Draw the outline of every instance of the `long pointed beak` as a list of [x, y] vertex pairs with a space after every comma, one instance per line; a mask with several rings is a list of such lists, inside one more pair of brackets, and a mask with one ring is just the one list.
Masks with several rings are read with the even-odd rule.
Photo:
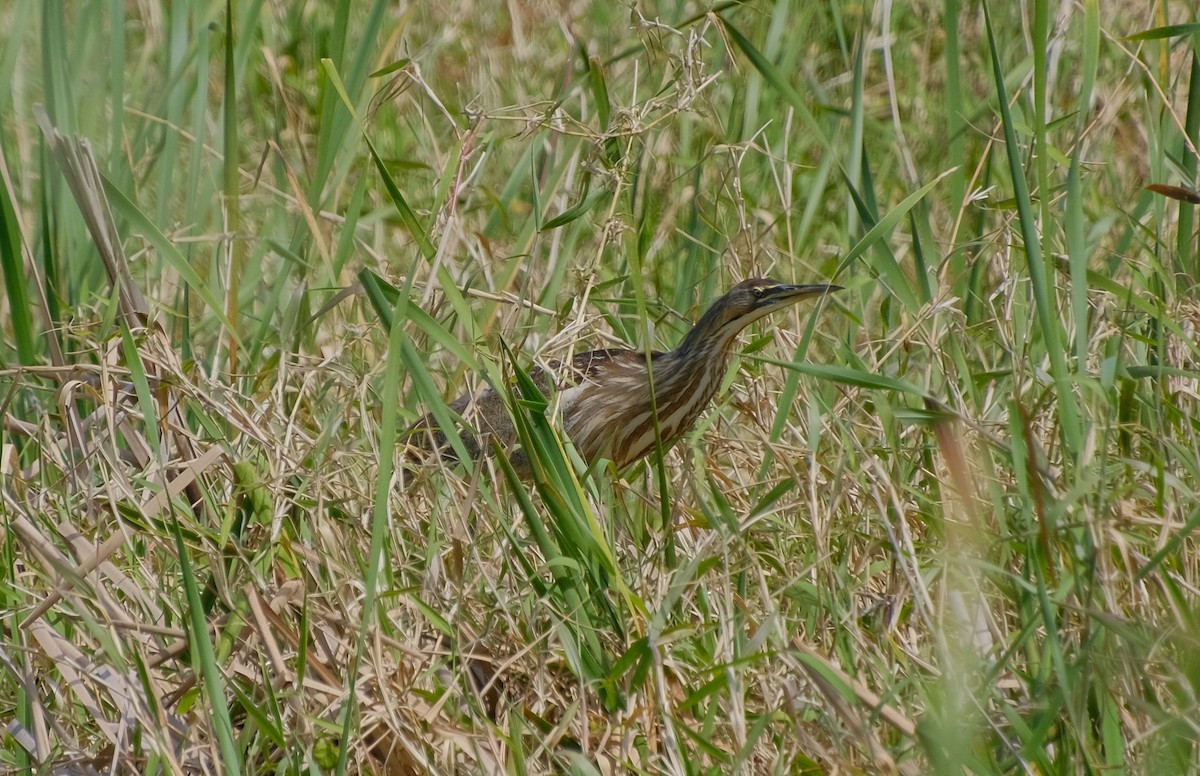
[[815, 296], [828, 294], [844, 289], [840, 286], [831, 284], [810, 284], [796, 285], [782, 284], [770, 288], [767, 292], [766, 297], [773, 301], [793, 301]]

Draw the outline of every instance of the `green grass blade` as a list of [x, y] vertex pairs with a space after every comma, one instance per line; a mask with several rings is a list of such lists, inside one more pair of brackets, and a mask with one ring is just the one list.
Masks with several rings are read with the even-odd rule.
[[384, 161], [378, 153], [354, 111], [353, 104], [331, 60], [324, 60], [323, 64], [326, 75], [344, 104], [359, 125], [373, 161], [391, 200], [402, 220], [416, 241], [421, 254], [428, 260], [433, 261], [436, 250], [423, 227], [390, 173]]
[[1080, 170], [1080, 151], [1077, 151], [1072, 160], [1068, 175], [1066, 198], [1065, 229], [1070, 273], [1070, 304], [1074, 328], [1075, 362], [1077, 371], [1085, 370], [1088, 362], [1090, 326], [1088, 296], [1088, 256], [1085, 234], [1086, 225], [1083, 213], [1083, 194]]
[[[1190, 185], [1200, 184], [1197, 146], [1200, 142], [1200, 56], [1193, 50], [1190, 62], [1189, 83], [1184, 124], [1184, 136], [1180, 144], [1181, 170], [1184, 182]], [[1196, 204], [1182, 200], [1179, 205], [1179, 222], [1177, 228], [1175, 249], [1180, 267], [1195, 281], [1200, 280], [1200, 252], [1197, 248], [1196, 221], [1195, 216]], [[1199, 29], [1195, 35], [1200, 36]]]
[[1200, 22], [1185, 23], [1166, 25], [1150, 29], [1124, 37], [1124, 41], [1136, 42], [1167, 39], [1192, 35], [1200, 33]]
[[836, 156], [837, 152], [826, 135], [825, 130], [808, 107], [804, 99], [782, 72], [760, 52], [756, 46], [736, 27], [723, 16], [718, 16], [730, 39], [747, 58], [764, 79], [797, 114], [826, 152]]
[[[872, 226], [864, 236], [841, 258], [834, 278], [840, 275], [878, 243], [891, 234], [902, 219], [940, 183], [950, 172], [942, 173], [916, 191], [911, 193]], [[908, 309], [914, 310], [919, 306], [915, 297], [912, 293], [909, 281], [892, 256], [891, 261], [883, 260], [873, 266], [889, 284], [889, 289], [903, 301]], [[885, 256], [891, 257], [890, 252], [884, 252]]]
[[1025, 249], [1040, 330], [1057, 389], [1056, 394], [1060, 415], [1060, 431], [1067, 449], [1076, 454], [1082, 452], [1082, 430], [1062, 344], [1061, 324], [1059, 320], [1052, 277], [1040, 248], [1041, 241], [1031, 199], [1025, 179], [1015, 125], [1010, 109], [1003, 69], [993, 27], [990, 4], [984, 1], [986, 27], [994, 80], [1004, 133], [1009, 172], [1013, 184], [1019, 224]]
[[30, 295], [27, 287], [23, 246], [24, 240], [17, 217], [14, 193], [10, 188], [6, 154], [0, 138], [0, 271], [3, 275], [13, 336], [15, 340], [17, 361], [22, 364], [31, 365], [37, 362], [38, 349], [34, 333], [33, 309], [30, 303]]
[[925, 398], [926, 394], [920, 387], [906, 381], [884, 375], [872, 374], [859, 370], [835, 365], [819, 364], [804, 362], [787, 362], [763, 357], [761, 360], [823, 380], [841, 384], [870, 389], [894, 391], [920, 398]]
[[[225, 9], [224, 73], [223, 106], [223, 205], [228, 231], [234, 237], [228, 247], [229, 285], [225, 292], [225, 312], [230, 328], [231, 342], [236, 342], [241, 333], [239, 322], [242, 277], [245, 272], [245, 242], [237, 238], [241, 233], [240, 180], [240, 150], [238, 98], [239, 88], [235, 63], [236, 34], [232, 0], [226, 0]], [[228, 352], [230, 373], [238, 372], [238, 350], [234, 345]]]

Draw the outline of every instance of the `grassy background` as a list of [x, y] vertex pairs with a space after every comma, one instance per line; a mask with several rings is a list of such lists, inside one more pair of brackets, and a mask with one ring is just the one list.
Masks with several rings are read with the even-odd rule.
[[[1197, 771], [1200, 466], [1196, 219], [1188, 192], [1146, 185], [1196, 187], [1200, 100], [1196, 17], [1186, 3], [827, 3], [483, 2], [127, 3], [120, 0], [13, 0], [0, 8], [0, 251], [5, 287], [0, 345], [2, 547], [0, 713], [8, 726], [0, 768], [40, 772], [66, 761], [132, 773], [1181, 773]], [[399, 435], [410, 422], [484, 380], [517, 387], [512, 367], [612, 342], [672, 347], [709, 302], [740, 278], [766, 275], [794, 282], [837, 281], [848, 291], [756, 326], [715, 405], [673, 452], [623, 473], [580, 477], [529, 396], [522, 429], [543, 473], [534, 487], [515, 486], [502, 458], [471, 467], [407, 469]], [[34, 114], [39, 103], [63, 135], [86, 138], [104, 179], [82, 189], [107, 195], [124, 253], [99, 251]], [[125, 276], [148, 298], [149, 328], [112, 289]]]

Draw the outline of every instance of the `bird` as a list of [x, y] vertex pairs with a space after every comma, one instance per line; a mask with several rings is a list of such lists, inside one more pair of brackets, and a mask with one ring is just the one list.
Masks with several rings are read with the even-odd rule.
[[[665, 451], [690, 429], [719, 390], [736, 347], [737, 335], [754, 322], [799, 301], [839, 291], [843, 287], [830, 284], [785, 284], [769, 278], [751, 278], [738, 283], [712, 304], [674, 349], [665, 352], [615, 348], [579, 353], [568, 361], [552, 361], [529, 372], [534, 383], [547, 398], [557, 395], [562, 422], [561, 426], [588, 467], [603, 459], [611, 460], [618, 472], [653, 452], [658, 444]], [[466, 451], [476, 460], [492, 452], [494, 441], [508, 456], [519, 476], [529, 478], [531, 469], [527, 455], [516, 447], [519, 437], [503, 395], [490, 386], [476, 393], [465, 395], [447, 405], [462, 421], [458, 430]], [[418, 460], [431, 452], [447, 461], [457, 458], [443, 430], [430, 413], [408, 430], [411, 451]]]

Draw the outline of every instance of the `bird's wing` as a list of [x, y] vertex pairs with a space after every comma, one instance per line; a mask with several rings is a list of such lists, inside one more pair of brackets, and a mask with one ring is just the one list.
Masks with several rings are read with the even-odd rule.
[[[535, 385], [549, 398], [556, 392], [565, 391], [590, 381], [601, 385], [624, 371], [645, 370], [645, 352], [636, 350], [615, 348], [595, 350], [577, 354], [568, 362], [550, 361], [545, 368], [535, 366], [528, 371]], [[517, 435], [503, 397], [491, 386], [462, 396], [447, 405], [452, 411], [462, 416], [465, 422], [458, 430], [467, 450], [475, 458], [489, 450], [488, 441], [478, 435], [487, 433], [506, 448], [516, 444]], [[414, 444], [414, 449], [437, 453], [447, 460], [455, 458], [444, 435], [431, 414], [426, 416], [409, 428], [405, 436]], [[631, 402], [648, 401], [648, 397], [630, 396]], [[661, 352], [651, 352], [651, 359], [661, 356]], [[514, 464], [523, 464], [524, 458], [514, 459]]]
[[[644, 367], [645, 354], [643, 351], [620, 348], [594, 350], [577, 354], [571, 360], [569, 365], [557, 361], [550, 364], [557, 377], [559, 390], [578, 384], [583, 381], [601, 379], [608, 373], [628, 367]], [[650, 353], [651, 360], [664, 354], [656, 351]]]

